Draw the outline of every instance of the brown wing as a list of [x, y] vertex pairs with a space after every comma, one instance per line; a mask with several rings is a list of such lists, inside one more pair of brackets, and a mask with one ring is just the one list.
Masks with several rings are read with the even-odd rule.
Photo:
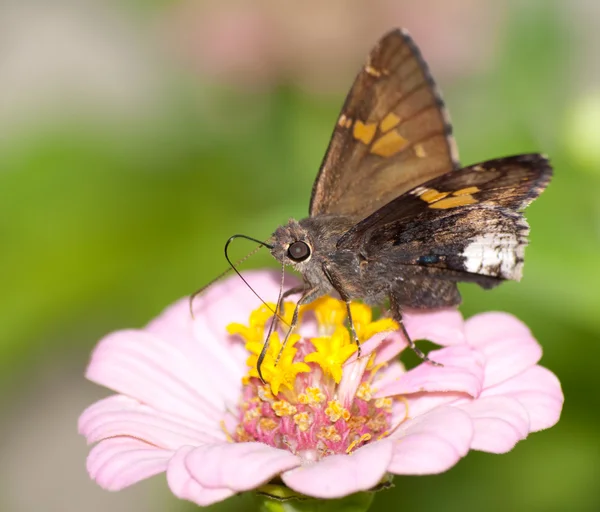
[[[483, 162], [436, 178], [398, 197], [367, 218], [355, 225], [339, 239], [336, 247], [360, 252], [366, 260], [378, 261], [384, 256], [390, 268], [412, 265], [424, 267], [436, 273], [434, 277], [458, 280], [469, 280], [466, 274], [518, 280], [521, 275], [524, 248], [527, 243], [528, 226], [520, 211], [530, 204], [547, 187], [552, 175], [552, 169], [547, 159], [540, 154], [526, 154]], [[482, 286], [489, 287], [490, 281], [476, 279]]]
[[458, 156], [449, 119], [440, 95], [425, 63], [411, 37], [403, 30], [395, 30], [384, 36], [370, 54], [367, 63], [359, 73], [347, 97], [313, 188], [310, 206], [310, 215], [331, 214], [345, 214], [364, 218], [396, 197], [422, 183], [459, 167]]

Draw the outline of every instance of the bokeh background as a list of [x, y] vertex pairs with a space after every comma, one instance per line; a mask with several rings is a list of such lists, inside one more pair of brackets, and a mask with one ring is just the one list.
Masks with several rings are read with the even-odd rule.
[[[103, 334], [115, 329], [143, 325], [169, 303], [203, 285], [226, 267], [221, 248], [228, 235], [239, 232], [265, 239], [280, 222], [306, 215], [310, 189], [344, 96], [370, 47], [390, 27], [405, 26], [414, 35], [445, 94], [464, 164], [520, 152], [541, 151], [549, 154], [557, 171], [552, 184], [527, 213], [533, 228], [523, 282], [506, 284], [490, 293], [465, 285], [465, 315], [492, 309], [508, 310], [526, 321], [545, 348], [543, 363], [559, 375], [567, 398], [562, 419], [554, 429], [533, 435], [505, 456], [472, 453], [445, 475], [395, 479], [396, 488], [377, 496], [373, 510], [600, 511], [600, 384], [600, 202], [600, 4], [595, 0], [422, 0], [324, 1], [283, 2], [279, 0], [129, 0], [0, 0], [0, 512], [194, 511], [194, 507], [170, 496], [163, 475], [119, 493], [106, 493], [89, 480], [83, 467], [88, 448], [76, 432], [76, 418], [88, 404], [107, 393], [84, 380], [83, 373], [92, 347]], [[214, 506], [211, 510], [252, 510], [248, 495]], [[267, 256], [255, 256], [247, 267], [269, 264]], [[240, 256], [254, 246], [238, 242]]]

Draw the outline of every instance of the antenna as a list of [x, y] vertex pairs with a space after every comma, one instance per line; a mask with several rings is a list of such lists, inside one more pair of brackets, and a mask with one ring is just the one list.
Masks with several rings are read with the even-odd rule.
[[[233, 270], [263, 304], [280, 319], [283, 323], [287, 325], [287, 322], [278, 315], [277, 310], [273, 310], [257, 293], [237, 269], [236, 266], [241, 264], [258, 251], [263, 246], [269, 249], [273, 249], [273, 246], [267, 243], [242, 234], [237, 234], [230, 237], [227, 241], [224, 248], [225, 257], [230, 266], [230, 268], [225, 271], [198, 290], [191, 295], [189, 301], [190, 314], [194, 319], [193, 305], [193, 301], [197, 296], [201, 294], [209, 287]], [[258, 243], [259, 246], [234, 264], [231, 260], [228, 254], [228, 249], [231, 242], [238, 238], [243, 238]]]

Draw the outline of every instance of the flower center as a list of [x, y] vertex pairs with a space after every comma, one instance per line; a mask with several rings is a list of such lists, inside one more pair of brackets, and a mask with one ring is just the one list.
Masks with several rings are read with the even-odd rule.
[[[367, 361], [344, 364], [358, 350], [344, 324], [346, 317], [346, 303], [325, 296], [301, 308], [297, 331], [301, 334], [305, 327], [319, 333], [315, 338], [293, 333], [282, 348], [282, 340], [284, 334], [276, 331], [272, 332], [269, 347], [260, 368], [265, 384], [259, 378], [256, 366], [272, 312], [264, 306], [251, 313], [248, 325], [230, 324], [228, 330], [230, 334], [240, 334], [244, 339], [249, 353], [247, 374], [244, 378], [239, 410], [239, 422], [232, 436], [236, 442], [258, 441], [279, 448], [287, 449], [307, 460], [317, 460], [328, 455], [351, 452], [364, 444], [386, 436], [391, 426], [393, 400], [389, 398], [374, 398], [372, 385], [377, 373], [386, 365], [374, 365], [375, 353], [365, 357]], [[371, 309], [365, 305], [353, 302], [351, 309], [355, 327], [361, 343], [379, 332], [398, 329], [396, 322], [386, 318], [373, 321]], [[344, 379], [344, 374], [352, 364], [359, 368], [358, 378]], [[286, 302], [283, 316], [286, 323], [290, 323], [294, 305]], [[312, 314], [315, 319], [303, 320]]]

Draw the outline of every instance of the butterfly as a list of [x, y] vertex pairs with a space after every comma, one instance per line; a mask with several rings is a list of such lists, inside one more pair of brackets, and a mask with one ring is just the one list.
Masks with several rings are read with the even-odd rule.
[[456, 306], [461, 302], [457, 282], [473, 282], [486, 289], [493, 288], [504, 280], [520, 280], [529, 226], [521, 212], [547, 187], [553, 171], [546, 157], [539, 154], [525, 154], [492, 160], [461, 168], [449, 118], [437, 87], [416, 45], [406, 32], [398, 29], [386, 34], [374, 48], [356, 78], [343, 106], [313, 188], [308, 218], [298, 221], [293, 219], [276, 230], [266, 245], [282, 266], [290, 265], [303, 276], [303, 284], [284, 292], [282, 299], [300, 293], [288, 335], [296, 325], [299, 307], [323, 295], [336, 293], [346, 302], [351, 333], [358, 344], [349, 306], [352, 300], [358, 299], [379, 306], [389, 300], [390, 315], [399, 323], [409, 344], [423, 359], [428, 360], [409, 337], [402, 322], [403, 308], [432, 309]]

